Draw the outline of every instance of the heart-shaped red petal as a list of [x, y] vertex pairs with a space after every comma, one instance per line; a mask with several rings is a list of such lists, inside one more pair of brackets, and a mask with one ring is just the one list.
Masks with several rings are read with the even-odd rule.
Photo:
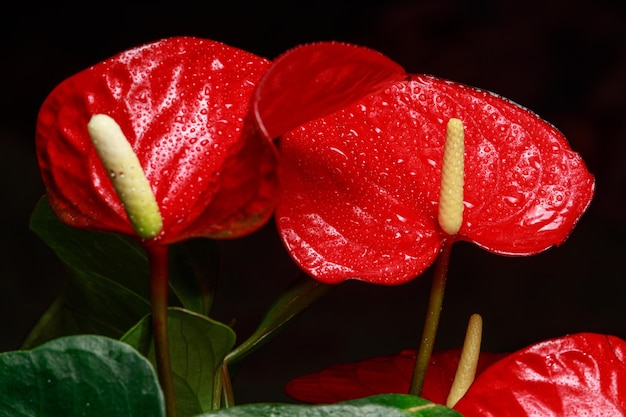
[[537, 343], [510, 355], [492, 365], [479, 376], [469, 390], [454, 408], [467, 417], [497, 417], [506, 416], [515, 417], [538, 416], [546, 417], [577, 416], [626, 416], [626, 341], [613, 336], [591, 333], [580, 333]]
[[196, 236], [233, 237], [254, 231], [270, 216], [276, 189], [276, 152], [272, 145], [260, 135], [254, 133], [253, 123], [246, 123], [250, 100], [257, 82], [270, 63], [265, 59], [215, 41], [185, 37], [162, 40], [128, 50], [72, 76], [55, 88], [42, 105], [37, 124], [37, 152], [44, 182], [53, 208], [62, 220], [73, 226], [106, 231], [134, 234], [120, 201], [90, 141], [86, 125], [94, 114], [107, 114], [117, 122], [137, 155], [155, 196], [163, 219], [163, 231], [155, 239], [165, 244]]
[[571, 150], [565, 138], [554, 127], [523, 107], [488, 92], [428, 76], [416, 76], [410, 81], [396, 83], [339, 111], [301, 126], [282, 137], [281, 195], [276, 211], [276, 219], [283, 240], [293, 258], [302, 268], [321, 281], [334, 283], [353, 278], [381, 284], [398, 284], [418, 276], [436, 257], [444, 239], [451, 237], [439, 228], [437, 220], [442, 157], [447, 123], [450, 118], [462, 119], [465, 129], [465, 155], [464, 220], [459, 233], [451, 238], [467, 240], [495, 253], [521, 255], [537, 253], [564, 241], [591, 201], [596, 184], [580, 156]]

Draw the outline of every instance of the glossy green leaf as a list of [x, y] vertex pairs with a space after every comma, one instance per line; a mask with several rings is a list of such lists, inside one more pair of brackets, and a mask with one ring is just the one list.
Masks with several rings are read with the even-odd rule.
[[[44, 196], [37, 205], [31, 217], [30, 227], [57, 255], [68, 267], [68, 280], [61, 295], [41, 318], [26, 339], [23, 348], [31, 348], [60, 336], [87, 333], [119, 338], [150, 311], [149, 267], [146, 254], [138, 242], [125, 236], [113, 234], [87, 231], [67, 226], [58, 219]], [[215, 261], [206, 266], [206, 259], [215, 257], [214, 242], [204, 239], [171, 246], [171, 282], [170, 305], [181, 306], [202, 314], [208, 314], [213, 293], [210, 279], [216, 275], [213, 270]]]
[[128, 345], [109, 338], [98, 336], [71, 336], [54, 340], [29, 351], [8, 352], [0, 355], [0, 417], [37, 417], [110, 416], [156, 417], [164, 416], [164, 401], [154, 370], [148, 361]]
[[[169, 314], [168, 327], [170, 351], [176, 396], [176, 401], [179, 417], [189, 416], [212, 410], [214, 379], [215, 374], [220, 368], [221, 361], [232, 348], [235, 342], [235, 334], [230, 328], [222, 324], [190, 311], [178, 308], [169, 308]], [[155, 365], [154, 346], [152, 341], [151, 322], [150, 315], [146, 317], [122, 337], [123, 341], [136, 348]]]
[[199, 417], [219, 416], [224, 417], [274, 417], [278, 416], [293, 417], [405, 417], [413, 416], [434, 417], [462, 417], [459, 413], [444, 406], [435, 404], [418, 397], [402, 394], [387, 394], [343, 402], [330, 405], [311, 406], [303, 405], [270, 403], [266, 404], [248, 404], [219, 410], [213, 413], [203, 414]]

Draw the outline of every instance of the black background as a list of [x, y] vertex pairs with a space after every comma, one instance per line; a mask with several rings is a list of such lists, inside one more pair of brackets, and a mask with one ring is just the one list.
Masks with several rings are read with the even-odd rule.
[[[597, 194], [567, 243], [536, 256], [524, 258], [499, 257], [465, 243], [455, 244], [437, 347], [459, 347], [469, 315], [479, 311], [485, 321], [484, 350], [509, 351], [543, 339], [581, 331], [604, 332], [626, 338], [626, 209], [626, 15], [623, 2], [601, 1], [530, 0], [523, 2], [431, 0], [370, 3], [314, 2], [281, 3], [228, 1], [199, 4], [171, 3], [134, 4], [90, 3], [83, 6], [31, 6], [7, 1], [2, 7], [2, 40], [0, 76], [0, 196], [1, 200], [0, 269], [0, 351], [14, 350], [59, 289], [63, 269], [53, 253], [28, 229], [28, 216], [43, 191], [34, 153], [34, 127], [39, 106], [56, 84], [75, 73], [122, 50], [168, 36], [187, 35], [215, 39], [271, 59], [296, 44], [321, 40], [339, 40], [376, 48], [414, 73], [428, 73], [496, 92], [532, 109], [563, 131], [575, 151], [580, 152], [597, 181]], [[267, 345], [249, 356], [235, 375], [235, 394], [238, 402], [287, 401], [281, 388], [289, 378], [335, 363], [394, 353], [417, 346], [429, 287], [430, 272], [403, 286], [384, 287], [355, 282], [345, 283], [311, 308]], [[273, 298], [299, 274], [283, 249], [271, 223], [259, 232], [244, 239], [219, 243], [224, 257], [223, 282], [214, 314], [226, 323], [234, 319], [240, 340], [250, 333]]]

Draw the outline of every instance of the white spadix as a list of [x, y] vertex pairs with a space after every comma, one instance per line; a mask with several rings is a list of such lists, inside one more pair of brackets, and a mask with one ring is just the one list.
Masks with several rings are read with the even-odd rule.
[[159, 234], [163, 226], [162, 218], [153, 192], [137, 157], [130, 144], [116, 121], [108, 115], [96, 114], [91, 119], [88, 124], [89, 135], [99, 157], [103, 164], [116, 192], [137, 235], [145, 239], [153, 238]]

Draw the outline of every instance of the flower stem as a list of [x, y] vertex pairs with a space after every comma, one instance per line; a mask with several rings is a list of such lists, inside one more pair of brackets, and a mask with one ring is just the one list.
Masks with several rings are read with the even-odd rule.
[[433, 349], [441, 313], [452, 244], [452, 240], [446, 240], [437, 260], [431, 289], [429, 302], [420, 345], [418, 351], [410, 387], [409, 393], [413, 395], [420, 396], [423, 388], [426, 371], [428, 366]]
[[158, 378], [165, 397], [166, 413], [168, 417], [176, 417], [177, 414], [170, 357], [168, 333], [168, 287], [169, 283], [168, 262], [168, 246], [158, 245], [145, 245], [150, 267], [151, 300], [152, 322]]

